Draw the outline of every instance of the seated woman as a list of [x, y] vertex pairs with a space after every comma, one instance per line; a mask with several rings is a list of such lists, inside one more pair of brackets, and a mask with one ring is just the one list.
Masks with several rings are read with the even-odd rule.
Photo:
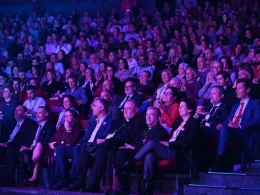
[[12, 98], [13, 89], [10, 87], [5, 87], [3, 90], [3, 96], [4, 100], [0, 102], [0, 121], [2, 130], [1, 133], [1, 141], [4, 142], [8, 141], [9, 136], [12, 132], [14, 125], [15, 127], [16, 121], [14, 118], [14, 116], [15, 110], [18, 105], [18, 100]]
[[132, 73], [131, 72], [128, 68], [128, 63], [126, 59], [125, 58], [121, 58], [120, 60], [119, 58], [119, 66], [118, 70], [115, 74], [115, 77], [119, 79], [122, 83], [123, 81], [124, 83], [125, 79], [130, 78]]
[[65, 91], [65, 95], [70, 95], [74, 96], [75, 100], [76, 98], [77, 104], [86, 104], [88, 101], [85, 91], [85, 89], [81, 87], [77, 86], [78, 80], [77, 75], [70, 75], [68, 78], [69, 87], [70, 88]]
[[[179, 122], [175, 124], [172, 132], [170, 140], [168, 142], [162, 141], [148, 141], [139, 151], [133, 158], [126, 162], [123, 166], [121, 165], [117, 166], [127, 171], [139, 161], [144, 159], [144, 162], [146, 162], [145, 167], [144, 165], [145, 186], [143, 190], [140, 194], [152, 194], [152, 184], [151, 182], [154, 176], [154, 173], [159, 159], [171, 160], [175, 160], [180, 156], [178, 155], [183, 155], [183, 147], [192, 148], [194, 144], [197, 139], [199, 127], [199, 123], [193, 116], [196, 111], [197, 105], [196, 107], [196, 102], [190, 99], [185, 99], [180, 102], [179, 110], [181, 118]], [[126, 182], [125, 178], [121, 178], [120, 182]]]
[[59, 91], [60, 85], [59, 87], [59, 83], [60, 82], [56, 81], [56, 74], [54, 70], [50, 69], [51, 70], [47, 70], [46, 74], [47, 78], [47, 81], [46, 81], [42, 84], [42, 88], [44, 92], [44, 96], [47, 98], [49, 98], [53, 97], [54, 94], [58, 91]]
[[69, 110], [75, 110], [78, 115], [79, 115], [78, 111], [76, 109], [77, 105], [76, 101], [74, 97], [70, 95], [66, 95], [64, 96], [63, 97], [63, 101], [62, 99], [63, 106], [63, 110], [64, 111], [60, 112], [58, 120], [56, 126], [57, 130], [63, 123], [64, 125], [65, 119], [65, 112]]
[[155, 100], [161, 100], [167, 87], [169, 86], [171, 78], [172, 78], [172, 74], [170, 70], [168, 69], [164, 69], [166, 70], [163, 70], [161, 74], [161, 78], [163, 83], [159, 84], [159, 85], [156, 91], [153, 95], [151, 99], [152, 103]]
[[[81, 138], [83, 136], [84, 132], [77, 113], [75, 110], [69, 110], [65, 112], [65, 120], [64, 124], [62, 124], [56, 132], [54, 136], [50, 139], [49, 146], [49, 148], [53, 151], [58, 150], [63, 148], [67, 148], [67, 149], [71, 148], [76, 145]], [[66, 168], [65, 166], [61, 166], [58, 164], [56, 159], [56, 175], [58, 175], [64, 177], [67, 172]], [[71, 158], [73, 157], [69, 157], [67, 158]]]
[[175, 122], [179, 117], [179, 106], [178, 101], [179, 97], [178, 93], [178, 89], [174, 87], [167, 87], [165, 91], [163, 101], [155, 101], [154, 106], [160, 109], [161, 113], [161, 124], [164, 125], [164, 124], [166, 125], [166, 129], [170, 132], [171, 128]]

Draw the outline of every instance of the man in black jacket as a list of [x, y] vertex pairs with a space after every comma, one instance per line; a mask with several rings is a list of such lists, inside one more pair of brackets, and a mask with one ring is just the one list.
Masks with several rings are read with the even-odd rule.
[[224, 71], [221, 71], [217, 73], [217, 77], [216, 75], [218, 85], [222, 86], [224, 89], [224, 94], [223, 101], [231, 110], [231, 107], [235, 104], [239, 102], [239, 100], [236, 96], [236, 92], [235, 89], [230, 86], [229, 85], [230, 80], [230, 76], [228, 72]]
[[[42, 157], [43, 147], [49, 143], [49, 141], [54, 134], [56, 130], [55, 125], [48, 121], [49, 110], [46, 106], [42, 106], [37, 109], [36, 118], [39, 125], [38, 126], [33, 142], [30, 147], [23, 146], [20, 150], [20, 156], [23, 162], [23, 166], [26, 179], [31, 176], [29, 172], [33, 170], [34, 166], [40, 159]], [[25, 187], [29, 186], [33, 183], [32, 180], [25, 180], [23, 186]], [[33, 181], [36, 181], [36, 177], [35, 173], [31, 179], [33, 179]], [[33, 160], [32, 156], [34, 156]]]
[[136, 92], [136, 84], [134, 80], [132, 79], [128, 79], [126, 82], [124, 87], [125, 91], [125, 95], [123, 96], [118, 96], [114, 99], [113, 100], [113, 104], [117, 106], [119, 106], [119, 108], [123, 110], [125, 102], [130, 99], [135, 101], [138, 107], [140, 106], [145, 99], [144, 96], [140, 95]]
[[17, 106], [17, 107], [15, 111], [14, 118], [16, 119], [17, 123], [14, 129], [9, 137], [9, 140], [5, 143], [0, 143], [1, 147], [6, 149], [5, 166], [3, 179], [2, 184], [2, 186], [13, 186], [14, 184], [14, 170], [15, 162], [19, 156], [19, 152], [22, 146], [26, 147], [30, 147], [32, 143], [35, 136], [35, 133], [37, 129], [37, 123], [31, 120], [26, 118], [27, 110], [27, 108], [21, 105]]
[[196, 118], [199, 117], [202, 119], [201, 124], [201, 126], [205, 133], [214, 140], [217, 141], [219, 138], [219, 133], [220, 127], [219, 129], [218, 125], [225, 121], [228, 116], [230, 111], [227, 106], [223, 101], [224, 95], [224, 88], [220, 86], [216, 86], [212, 87], [211, 92], [210, 103], [205, 106], [205, 109], [202, 105], [197, 107], [196, 115], [195, 113]]

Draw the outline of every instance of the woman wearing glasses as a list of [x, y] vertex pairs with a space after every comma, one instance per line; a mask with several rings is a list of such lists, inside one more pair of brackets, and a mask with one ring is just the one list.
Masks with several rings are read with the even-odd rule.
[[177, 89], [174, 87], [167, 87], [164, 93], [162, 100], [158, 100], [154, 102], [154, 106], [160, 109], [161, 113], [161, 124], [166, 124], [168, 130], [169, 129], [170, 129], [178, 118], [179, 118], [180, 114], [179, 113], [179, 102], [178, 104], [179, 94], [178, 89]]

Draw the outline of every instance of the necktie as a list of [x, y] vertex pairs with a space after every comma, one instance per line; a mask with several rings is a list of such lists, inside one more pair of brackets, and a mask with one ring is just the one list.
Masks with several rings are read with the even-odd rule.
[[238, 124], [239, 120], [241, 119], [244, 106], [244, 103], [241, 103], [240, 106], [240, 108], [237, 115], [233, 120], [233, 123]]
[[210, 116], [213, 116], [215, 112], [218, 107], [217, 106], [213, 106], [209, 113]]
[[42, 129], [42, 125], [39, 125], [38, 130], [37, 130], [35, 138], [32, 144], [32, 147], [35, 147], [37, 143]]
[[130, 100], [130, 96], [128, 95], [127, 95], [120, 105], [119, 108], [122, 109], [125, 103], [129, 98]]

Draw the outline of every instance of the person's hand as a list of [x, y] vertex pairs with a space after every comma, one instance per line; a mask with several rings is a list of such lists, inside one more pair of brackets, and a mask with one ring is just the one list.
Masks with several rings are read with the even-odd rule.
[[20, 151], [28, 150], [32, 150], [32, 148], [29, 148], [25, 146], [21, 146]]
[[207, 74], [206, 83], [207, 84], [211, 84], [214, 80], [213, 74], [210, 72]]
[[142, 140], [142, 143], [145, 144], [146, 143], [146, 139]]
[[197, 106], [197, 109], [196, 113], [200, 115], [206, 115], [207, 113], [206, 114], [204, 106]]
[[55, 150], [54, 144], [57, 142], [52, 142], [48, 144], [50, 148], [50, 149]]
[[0, 146], [3, 147], [7, 147], [7, 144], [5, 143], [0, 143]]
[[240, 128], [240, 126], [238, 124], [234, 123], [232, 123], [234, 122], [230, 120], [228, 124], [228, 127], [235, 128]]
[[186, 89], [187, 85], [187, 80], [182, 78], [181, 80], [181, 84], [184, 89]]
[[104, 139], [98, 139], [96, 140], [97, 144], [101, 144], [102, 143], [106, 140]]
[[217, 125], [216, 128], [219, 132], [220, 130], [221, 129], [223, 125], [221, 123]]
[[134, 150], [135, 148], [135, 147], [129, 144], [125, 143], [125, 146], [118, 147], [121, 149], [130, 149]]
[[161, 145], [162, 143], [163, 145], [168, 147], [169, 146], [169, 142], [164, 141], [160, 141]]

